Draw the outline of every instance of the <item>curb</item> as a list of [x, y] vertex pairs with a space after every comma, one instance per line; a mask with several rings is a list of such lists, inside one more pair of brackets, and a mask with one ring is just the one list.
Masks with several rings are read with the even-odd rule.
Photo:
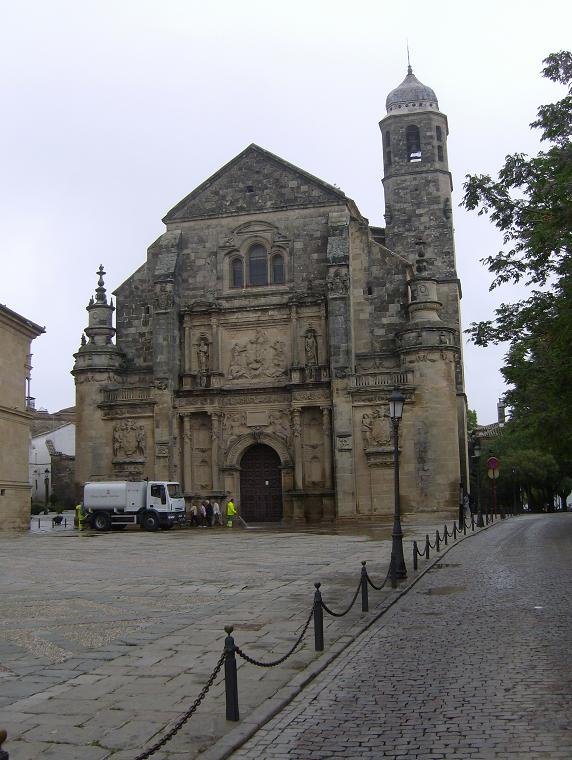
[[372, 619], [355, 623], [355, 630], [342, 636], [325, 652], [307, 666], [302, 673], [295, 676], [289, 683], [278, 690], [275, 695], [256, 708], [234, 728], [218, 740], [209, 748], [197, 756], [204, 760], [226, 760], [261, 728], [287, 706], [312, 681], [321, 673], [367, 630], [373, 625], [405, 595], [450, 551], [464, 541], [481, 533], [501, 523], [501, 519], [457, 539], [455, 543], [448, 546], [415, 575], [414, 579], [394, 594], [390, 600], [380, 608]]

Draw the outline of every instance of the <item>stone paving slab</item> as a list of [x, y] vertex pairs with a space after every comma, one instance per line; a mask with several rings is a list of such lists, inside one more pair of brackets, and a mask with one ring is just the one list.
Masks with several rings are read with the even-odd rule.
[[[194, 701], [222, 651], [225, 624], [234, 623], [237, 644], [267, 660], [285, 652], [296, 637], [311, 607], [315, 580], [321, 580], [325, 597], [332, 608], [344, 606], [358, 584], [361, 559], [366, 561], [377, 582], [385, 575], [390, 555], [390, 524], [347, 529], [273, 530], [179, 530], [150, 534], [135, 530], [101, 535], [59, 528], [24, 534], [0, 534], [3, 571], [0, 581], [0, 726], [8, 729], [10, 760], [30, 760], [37, 757], [131, 759]], [[224, 719], [224, 685], [220, 677], [196, 715], [156, 758], [193, 758], [234, 726]], [[269, 670], [240, 666], [240, 698], [243, 717], [285, 686], [315, 660], [311, 630], [300, 650], [280, 668]], [[363, 617], [357, 609], [342, 620], [325, 617], [327, 647], [351, 630]], [[439, 515], [404, 524], [407, 545], [443, 524], [445, 517]], [[385, 592], [377, 595], [378, 605], [388, 597]]]

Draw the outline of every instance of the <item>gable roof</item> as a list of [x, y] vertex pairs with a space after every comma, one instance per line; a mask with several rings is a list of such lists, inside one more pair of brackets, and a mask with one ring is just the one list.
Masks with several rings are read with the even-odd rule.
[[346, 203], [351, 200], [340, 190], [255, 144], [251, 144], [244, 150], [205, 181], [171, 209], [162, 220], [166, 224], [187, 220], [299, 207], [318, 206]]

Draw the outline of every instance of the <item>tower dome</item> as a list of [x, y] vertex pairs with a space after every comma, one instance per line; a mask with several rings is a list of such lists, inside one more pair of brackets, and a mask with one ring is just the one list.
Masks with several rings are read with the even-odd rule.
[[435, 110], [439, 109], [437, 98], [433, 89], [421, 83], [413, 73], [409, 64], [407, 75], [401, 84], [389, 93], [386, 100], [386, 107], [388, 114], [399, 110], [404, 111]]

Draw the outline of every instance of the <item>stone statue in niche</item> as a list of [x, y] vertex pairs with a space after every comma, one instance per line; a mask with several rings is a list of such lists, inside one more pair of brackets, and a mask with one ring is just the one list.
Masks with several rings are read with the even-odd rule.
[[304, 340], [305, 364], [307, 366], [314, 366], [318, 365], [318, 347], [316, 334], [313, 328], [311, 326], [306, 332]]
[[112, 447], [114, 458], [144, 458], [146, 449], [146, 435], [144, 427], [135, 423], [130, 420], [125, 420], [113, 426]]
[[363, 413], [361, 426], [363, 449], [390, 447], [392, 436], [391, 426], [388, 414], [384, 413], [379, 408], [371, 412]]
[[198, 370], [199, 374], [198, 378], [200, 387], [205, 387], [207, 383], [207, 378], [210, 367], [210, 348], [208, 340], [205, 336], [201, 336], [197, 349]]

